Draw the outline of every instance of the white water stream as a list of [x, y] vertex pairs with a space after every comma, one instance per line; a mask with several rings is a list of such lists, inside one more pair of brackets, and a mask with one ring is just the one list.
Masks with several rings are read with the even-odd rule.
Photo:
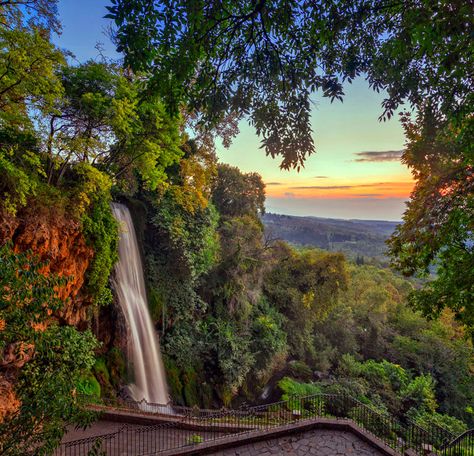
[[167, 404], [169, 399], [166, 376], [161, 356], [158, 338], [149, 313], [147, 302], [143, 270], [136, 234], [131, 216], [127, 206], [113, 202], [112, 207], [113, 214], [120, 225], [119, 254], [119, 260], [115, 267], [114, 285], [118, 298], [119, 304], [125, 316], [129, 334], [128, 340], [129, 346], [129, 360], [134, 370], [134, 383], [129, 386], [130, 392], [134, 400], [140, 401], [144, 399], [148, 402], [159, 404]]

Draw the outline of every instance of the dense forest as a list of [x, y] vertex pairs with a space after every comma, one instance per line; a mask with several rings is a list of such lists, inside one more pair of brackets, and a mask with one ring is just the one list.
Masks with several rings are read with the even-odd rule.
[[[397, 70], [420, 61], [403, 53], [403, 33], [381, 47], [382, 55], [368, 57], [374, 43], [362, 41], [356, 23], [334, 22], [348, 4], [336, 1], [321, 34], [321, 52], [293, 49], [293, 55], [313, 66], [312, 58], [323, 59], [326, 75], [302, 81], [303, 68], [277, 61], [264, 36], [251, 55], [243, 43], [255, 31], [265, 32], [267, 19], [302, 13], [287, 10], [278, 2], [251, 2], [241, 11], [233, 1], [220, 10], [212, 1], [193, 9], [184, 1], [170, 21], [164, 19], [169, 11], [160, 2], [112, 1], [108, 14], [116, 24], [114, 40], [125, 60], [112, 61], [102, 56], [80, 64], [53, 44], [52, 36], [60, 31], [55, 0], [11, 1], [0, 3], [0, 453], [20, 455], [33, 447], [45, 455], [59, 444], [68, 424], [88, 425], [95, 416], [80, 406], [79, 397], [122, 397], [131, 378], [127, 368], [126, 333], [111, 281], [121, 227], [112, 216], [111, 201], [125, 203], [133, 215], [143, 258], [149, 309], [160, 338], [172, 400], [176, 404], [205, 407], [232, 407], [317, 391], [346, 392], [378, 410], [424, 423], [435, 422], [457, 433], [474, 424], [473, 326], [473, 203], [472, 152], [468, 146], [473, 120], [468, 102], [462, 103], [471, 83], [456, 73], [456, 96], [448, 98], [443, 80], [449, 62], [439, 62], [422, 36], [430, 26], [430, 15], [450, 16], [455, 23], [450, 28], [441, 20], [438, 46], [466, 60], [463, 38], [456, 49], [441, 38], [448, 32], [463, 35], [470, 12], [460, 6], [453, 12], [444, 4], [435, 14], [427, 5], [414, 5], [427, 13], [418, 26], [419, 52], [433, 58], [435, 71], [397, 80]], [[283, 157], [282, 168], [299, 167], [314, 147], [303, 127], [308, 122], [307, 95], [310, 86], [330, 97], [343, 97], [335, 73], [351, 78], [368, 69], [371, 86], [387, 88], [386, 115], [391, 115], [405, 98], [420, 109], [416, 118], [404, 115], [408, 141], [404, 158], [418, 181], [402, 223], [387, 244], [396, 272], [323, 249], [291, 245], [265, 232], [264, 224], [276, 216], [265, 216], [265, 185], [258, 173], [246, 173], [217, 161], [213, 139], [219, 135], [228, 143], [236, 133], [236, 120], [248, 115], [269, 155]], [[369, 24], [382, 34], [412, 27], [410, 14], [400, 23], [388, 20], [384, 9]], [[295, 25], [287, 17], [285, 34], [276, 42], [303, 47], [309, 36], [289, 40]], [[435, 263], [438, 276], [416, 283], [402, 276], [426, 277]], [[432, 100], [418, 101], [427, 84], [437, 88]], [[259, 57], [274, 62], [262, 82]], [[341, 57], [330, 40], [353, 43]], [[236, 64], [215, 75], [214, 71], [221, 58]], [[264, 103], [262, 97], [280, 96], [282, 104]], [[261, 91], [249, 89], [249, 76], [263, 86]], [[389, 54], [396, 68], [379, 68]], [[226, 29], [228, 10], [237, 28]], [[355, 43], [365, 54], [357, 57]]]
[[379, 264], [388, 265], [390, 260], [387, 255], [388, 247], [386, 242], [393, 233], [399, 223], [386, 221], [354, 220], [345, 220], [316, 217], [304, 217], [266, 213], [262, 218], [268, 237], [287, 241], [292, 244], [302, 246], [311, 246], [327, 250], [344, 253], [349, 259], [353, 259], [361, 263], [375, 261]]

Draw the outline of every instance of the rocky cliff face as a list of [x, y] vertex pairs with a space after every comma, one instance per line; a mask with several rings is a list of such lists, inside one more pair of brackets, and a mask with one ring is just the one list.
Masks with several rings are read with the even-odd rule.
[[[14, 217], [0, 210], [0, 246], [11, 241], [16, 252], [23, 252], [29, 250], [38, 257], [39, 261], [45, 264], [43, 271], [46, 275], [52, 274], [68, 278], [67, 283], [58, 290], [59, 297], [65, 302], [64, 307], [51, 316], [62, 324], [80, 326], [85, 324], [87, 317], [87, 308], [90, 303], [90, 298], [84, 292], [83, 286], [85, 282], [86, 272], [94, 254], [92, 247], [88, 246], [82, 233], [80, 223], [72, 217], [68, 217], [53, 208], [45, 208], [31, 207], [21, 211]], [[19, 403], [14, 391], [14, 385], [17, 372], [34, 354], [34, 347], [18, 347], [10, 343], [0, 354], [0, 423], [4, 417], [18, 409]], [[44, 326], [35, 329], [44, 330]]]
[[94, 253], [92, 247], [88, 246], [82, 233], [80, 223], [72, 218], [60, 213], [53, 208], [47, 209], [30, 208], [20, 212], [14, 217], [0, 211], [0, 246], [9, 241], [13, 243], [15, 251], [20, 252], [30, 250], [38, 257], [40, 262], [45, 264], [43, 271], [46, 275], [52, 274], [68, 278], [67, 283], [58, 290], [59, 297], [65, 302], [64, 307], [54, 316], [62, 323], [76, 326], [85, 321], [87, 308], [90, 300], [83, 290], [86, 272]]

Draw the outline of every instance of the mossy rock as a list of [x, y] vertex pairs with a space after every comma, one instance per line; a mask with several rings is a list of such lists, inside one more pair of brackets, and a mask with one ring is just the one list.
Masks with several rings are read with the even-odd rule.
[[108, 378], [111, 385], [116, 388], [125, 382], [125, 378], [127, 373], [126, 362], [125, 357], [120, 349], [116, 347], [114, 347], [107, 353], [105, 362]]
[[106, 384], [110, 383], [110, 375], [104, 358], [100, 357], [101, 358], [97, 358], [95, 363], [93, 367], [93, 372], [95, 376], [99, 381], [101, 383]]
[[82, 395], [90, 397], [94, 399], [99, 400], [101, 396], [101, 385], [92, 373], [92, 372], [88, 371], [83, 374], [79, 379], [76, 385], [77, 392]]
[[99, 383], [101, 387], [101, 392], [103, 396], [112, 397], [115, 395], [114, 388], [112, 384], [111, 384], [109, 371], [106, 364], [106, 360], [102, 357], [96, 359], [96, 361], [92, 369], [93, 374]]
[[163, 359], [166, 372], [168, 385], [170, 389], [170, 393], [174, 403], [180, 405], [184, 405], [183, 394], [183, 385], [180, 378], [180, 372], [176, 364], [172, 359], [166, 357]]

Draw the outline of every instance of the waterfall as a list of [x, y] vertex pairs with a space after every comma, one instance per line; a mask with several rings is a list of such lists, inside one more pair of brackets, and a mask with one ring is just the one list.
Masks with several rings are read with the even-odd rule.
[[113, 214], [120, 225], [119, 254], [119, 260], [116, 265], [113, 282], [117, 295], [119, 304], [125, 316], [127, 324], [129, 337], [129, 361], [133, 368], [135, 382], [128, 387], [133, 398], [138, 401], [144, 399], [148, 402], [160, 404], [167, 404], [169, 400], [166, 376], [161, 356], [158, 338], [148, 310], [143, 270], [138, 245], [136, 234], [130, 212], [127, 207], [121, 204], [112, 203]]

